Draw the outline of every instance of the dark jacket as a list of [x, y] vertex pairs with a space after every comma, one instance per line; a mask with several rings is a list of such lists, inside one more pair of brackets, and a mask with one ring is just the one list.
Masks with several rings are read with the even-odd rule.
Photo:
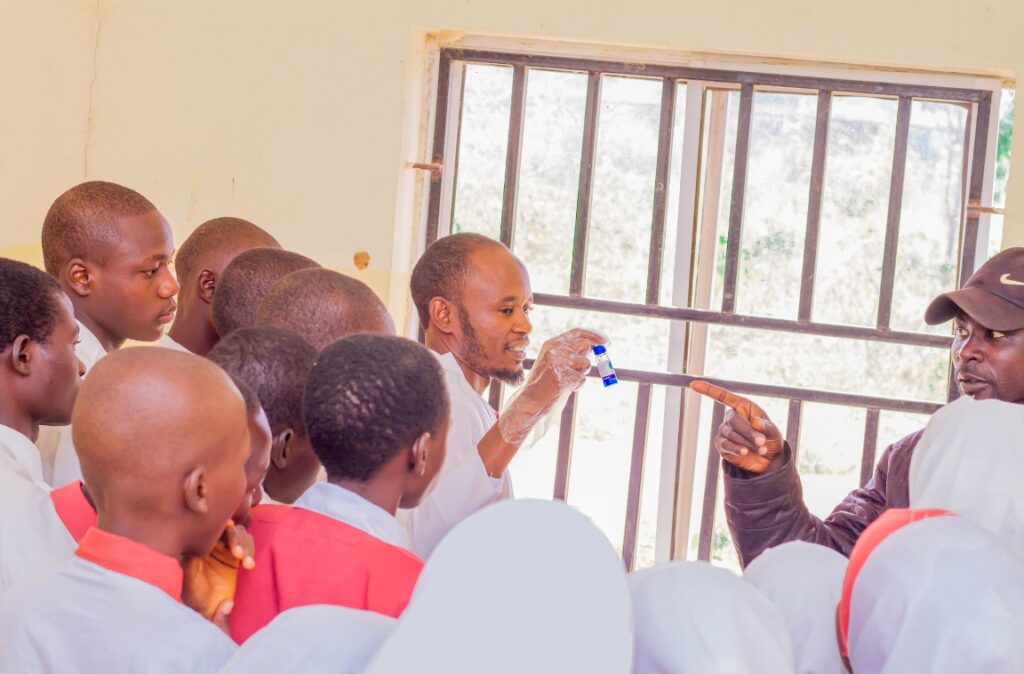
[[779, 470], [760, 475], [754, 475], [723, 461], [723, 475], [726, 518], [742, 563], [744, 567], [766, 549], [789, 541], [800, 540], [826, 545], [847, 556], [863, 530], [888, 508], [904, 508], [909, 506], [909, 472], [911, 455], [924, 429], [907, 436], [886, 448], [877, 463], [873, 477], [864, 487], [851, 492], [824, 521], [811, 514], [803, 502], [802, 487], [788, 443], [784, 448], [787, 460]]

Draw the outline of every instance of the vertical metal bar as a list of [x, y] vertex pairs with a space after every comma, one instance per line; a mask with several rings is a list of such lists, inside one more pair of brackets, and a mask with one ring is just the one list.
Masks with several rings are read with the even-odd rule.
[[[968, 205], [980, 206], [984, 189], [987, 147], [988, 143], [992, 99], [991, 92], [987, 92], [985, 98], [977, 104], [977, 119], [974, 137], [974, 156], [972, 160]], [[974, 210], [969, 210], [964, 229], [959, 284], [964, 284], [974, 271], [978, 250], [978, 233], [981, 214]]]
[[[433, 163], [443, 165], [444, 158], [445, 134], [447, 124], [451, 60], [449, 54], [445, 51], [441, 51], [438, 66], [437, 95], [435, 106], [433, 136], [431, 154]], [[441, 196], [441, 173], [437, 171], [431, 171], [430, 188], [428, 203], [428, 212], [426, 230], [426, 245], [430, 245], [438, 237]]]
[[711, 443], [708, 450], [708, 459], [698, 545], [698, 560], [709, 561], [713, 540], [713, 531], [717, 498], [717, 491], [721, 460], [719, 455], [713, 444], [715, 435], [724, 418], [724, 406], [715, 402], [711, 425]]
[[597, 72], [591, 72], [588, 77], [588, 83], [584, 123], [577, 206], [570, 281], [570, 296], [579, 298], [582, 294], [585, 278], [587, 243], [589, 227], [599, 114], [601, 74]]
[[900, 96], [898, 105], [896, 129], [891, 176], [889, 199], [877, 320], [876, 326], [880, 329], [889, 329], [890, 324], [901, 211], [912, 104], [912, 98], [905, 96]]
[[518, 186], [525, 111], [527, 75], [525, 65], [516, 65], [513, 69], [511, 104], [509, 122], [500, 231], [500, 241], [511, 249], [513, 245], [514, 229], [516, 217]]
[[879, 426], [879, 410], [876, 408], [870, 408], [866, 410], [865, 425], [865, 430], [862, 454], [860, 481], [860, 486], [864, 487], [873, 475]]
[[571, 461], [577, 394], [573, 392], [568, 399], [561, 417], [556, 464], [556, 472], [553, 498], [564, 501], [566, 500], [568, 491], [568, 480]]
[[817, 253], [820, 226], [823, 186], [825, 175], [832, 92], [824, 90], [819, 92], [809, 194], [798, 316], [798, 321], [810, 321], [812, 309]]
[[797, 455], [803, 402], [799, 400], [790, 400], [789, 404], [786, 431], [786, 440], [793, 452], [793, 458], [795, 461]]
[[627, 496], [625, 526], [622, 551], [624, 562], [628, 571], [632, 571], [634, 567], [639, 524], [641, 495], [652, 389], [652, 384], [640, 384], [638, 388], [632, 452]]
[[742, 228], [742, 223], [749, 150], [753, 97], [753, 85], [745, 84], [741, 87], [731, 201], [723, 293], [723, 311], [731, 312], [735, 311], [738, 265]]
[[671, 168], [672, 144], [675, 113], [676, 81], [672, 78], [664, 78], [660, 114], [659, 137], [656, 165], [655, 185], [646, 297], [646, 304], [659, 304], [664, 247], [669, 173]]
[[503, 390], [502, 383], [496, 379], [493, 379], [490, 385], [489, 390], [488, 401], [491, 407], [496, 411], [500, 410]]

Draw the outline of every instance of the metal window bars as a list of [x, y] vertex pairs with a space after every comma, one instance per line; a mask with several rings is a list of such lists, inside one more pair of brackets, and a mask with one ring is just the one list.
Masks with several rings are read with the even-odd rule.
[[[513, 249], [528, 70], [534, 68], [586, 73], [587, 87], [569, 289], [568, 295], [535, 294], [535, 304], [632, 316], [659, 317], [690, 324], [732, 326], [782, 332], [877, 341], [922, 347], [949, 348], [950, 336], [892, 330], [890, 324], [912, 101], [919, 100], [961, 103], [968, 108], [964, 154], [964, 206], [961, 211], [959, 280], [964, 280], [974, 271], [981, 210], [969, 206], [982, 202], [992, 90], [836, 79], [476, 50], [441, 49], [432, 141], [432, 163], [443, 170], [432, 171], [427, 210], [426, 244], [450, 232], [461, 91], [461, 69], [466, 63], [511, 66], [512, 86], [500, 229], [500, 240]], [[856, 94], [896, 98], [898, 105], [876, 327], [816, 323], [811, 316], [831, 107], [834, 94]], [[817, 92], [817, 104], [798, 312], [796, 321], [736, 313], [736, 295], [754, 92], [759, 88], [783, 88]], [[667, 184], [669, 180], [677, 84], [695, 81], [739, 87], [739, 107], [721, 310], [659, 305], [667, 212]], [[662, 91], [646, 291], [644, 304], [585, 297], [585, 274], [602, 78], [605, 74], [662, 79]], [[929, 414], [939, 407], [937, 403], [700, 377], [746, 395], [761, 395], [789, 400], [787, 438], [795, 449], [805, 401], [866, 409], [860, 477], [861, 486], [872, 476], [881, 410]], [[632, 570], [636, 556], [642, 482], [653, 386], [684, 389], [696, 376], [681, 371], [673, 373], [617, 369], [619, 380], [638, 383], [622, 550], [625, 565]], [[697, 558], [710, 559], [720, 467], [718, 454], [713, 449], [708, 452]], [[558, 443], [554, 498], [567, 498], [577, 403], [573, 394], [562, 413]], [[674, 495], [672, 551], [684, 550], [689, 516], [689, 501]], [[712, 422], [714, 429], [721, 423], [724, 410], [716, 402]], [[491, 404], [498, 405], [502, 394], [497, 383], [491, 390]], [[682, 442], [676, 441], [677, 460], [683, 451]], [[681, 430], [685, 411], [680, 406], [678, 418]], [[695, 216], [688, 221], [698, 228]]]

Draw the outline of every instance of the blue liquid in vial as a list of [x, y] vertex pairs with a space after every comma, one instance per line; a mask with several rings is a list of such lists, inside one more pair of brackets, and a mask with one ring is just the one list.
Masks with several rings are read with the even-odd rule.
[[596, 345], [592, 348], [595, 355], [596, 366], [602, 378], [603, 384], [606, 387], [614, 385], [618, 383], [617, 377], [609, 356], [606, 349], [603, 345]]

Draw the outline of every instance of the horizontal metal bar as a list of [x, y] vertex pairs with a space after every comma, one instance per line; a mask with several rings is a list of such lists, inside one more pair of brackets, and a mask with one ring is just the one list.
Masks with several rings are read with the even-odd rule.
[[736, 314], [691, 308], [660, 306], [588, 298], [536, 293], [533, 300], [536, 305], [676, 320], [681, 320], [700, 323], [833, 337], [868, 340], [917, 346], [949, 349], [952, 344], [952, 336], [875, 329], [866, 327], [797, 321]]
[[[931, 414], [945, 403], [914, 400], [908, 400], [813, 389], [755, 383], [711, 377], [616, 368], [616, 377], [622, 381], [686, 388], [694, 380], [704, 380], [740, 394], [831, 404], [852, 407], [873, 408], [894, 411], [923, 414]], [[601, 376], [596, 367], [591, 367], [586, 376], [596, 378]], [[528, 369], [533, 367], [534, 359], [527, 359], [523, 365]]]
[[467, 62], [502, 64], [581, 72], [596, 72], [654, 78], [673, 77], [677, 79], [819, 90], [828, 89], [838, 92], [885, 96], [910, 96], [916, 98], [969, 102], [980, 102], [988, 92], [974, 89], [864, 81], [843, 79], [684, 67], [658, 64], [565, 57], [537, 54], [512, 53], [481, 50], [443, 49], [442, 54]]

